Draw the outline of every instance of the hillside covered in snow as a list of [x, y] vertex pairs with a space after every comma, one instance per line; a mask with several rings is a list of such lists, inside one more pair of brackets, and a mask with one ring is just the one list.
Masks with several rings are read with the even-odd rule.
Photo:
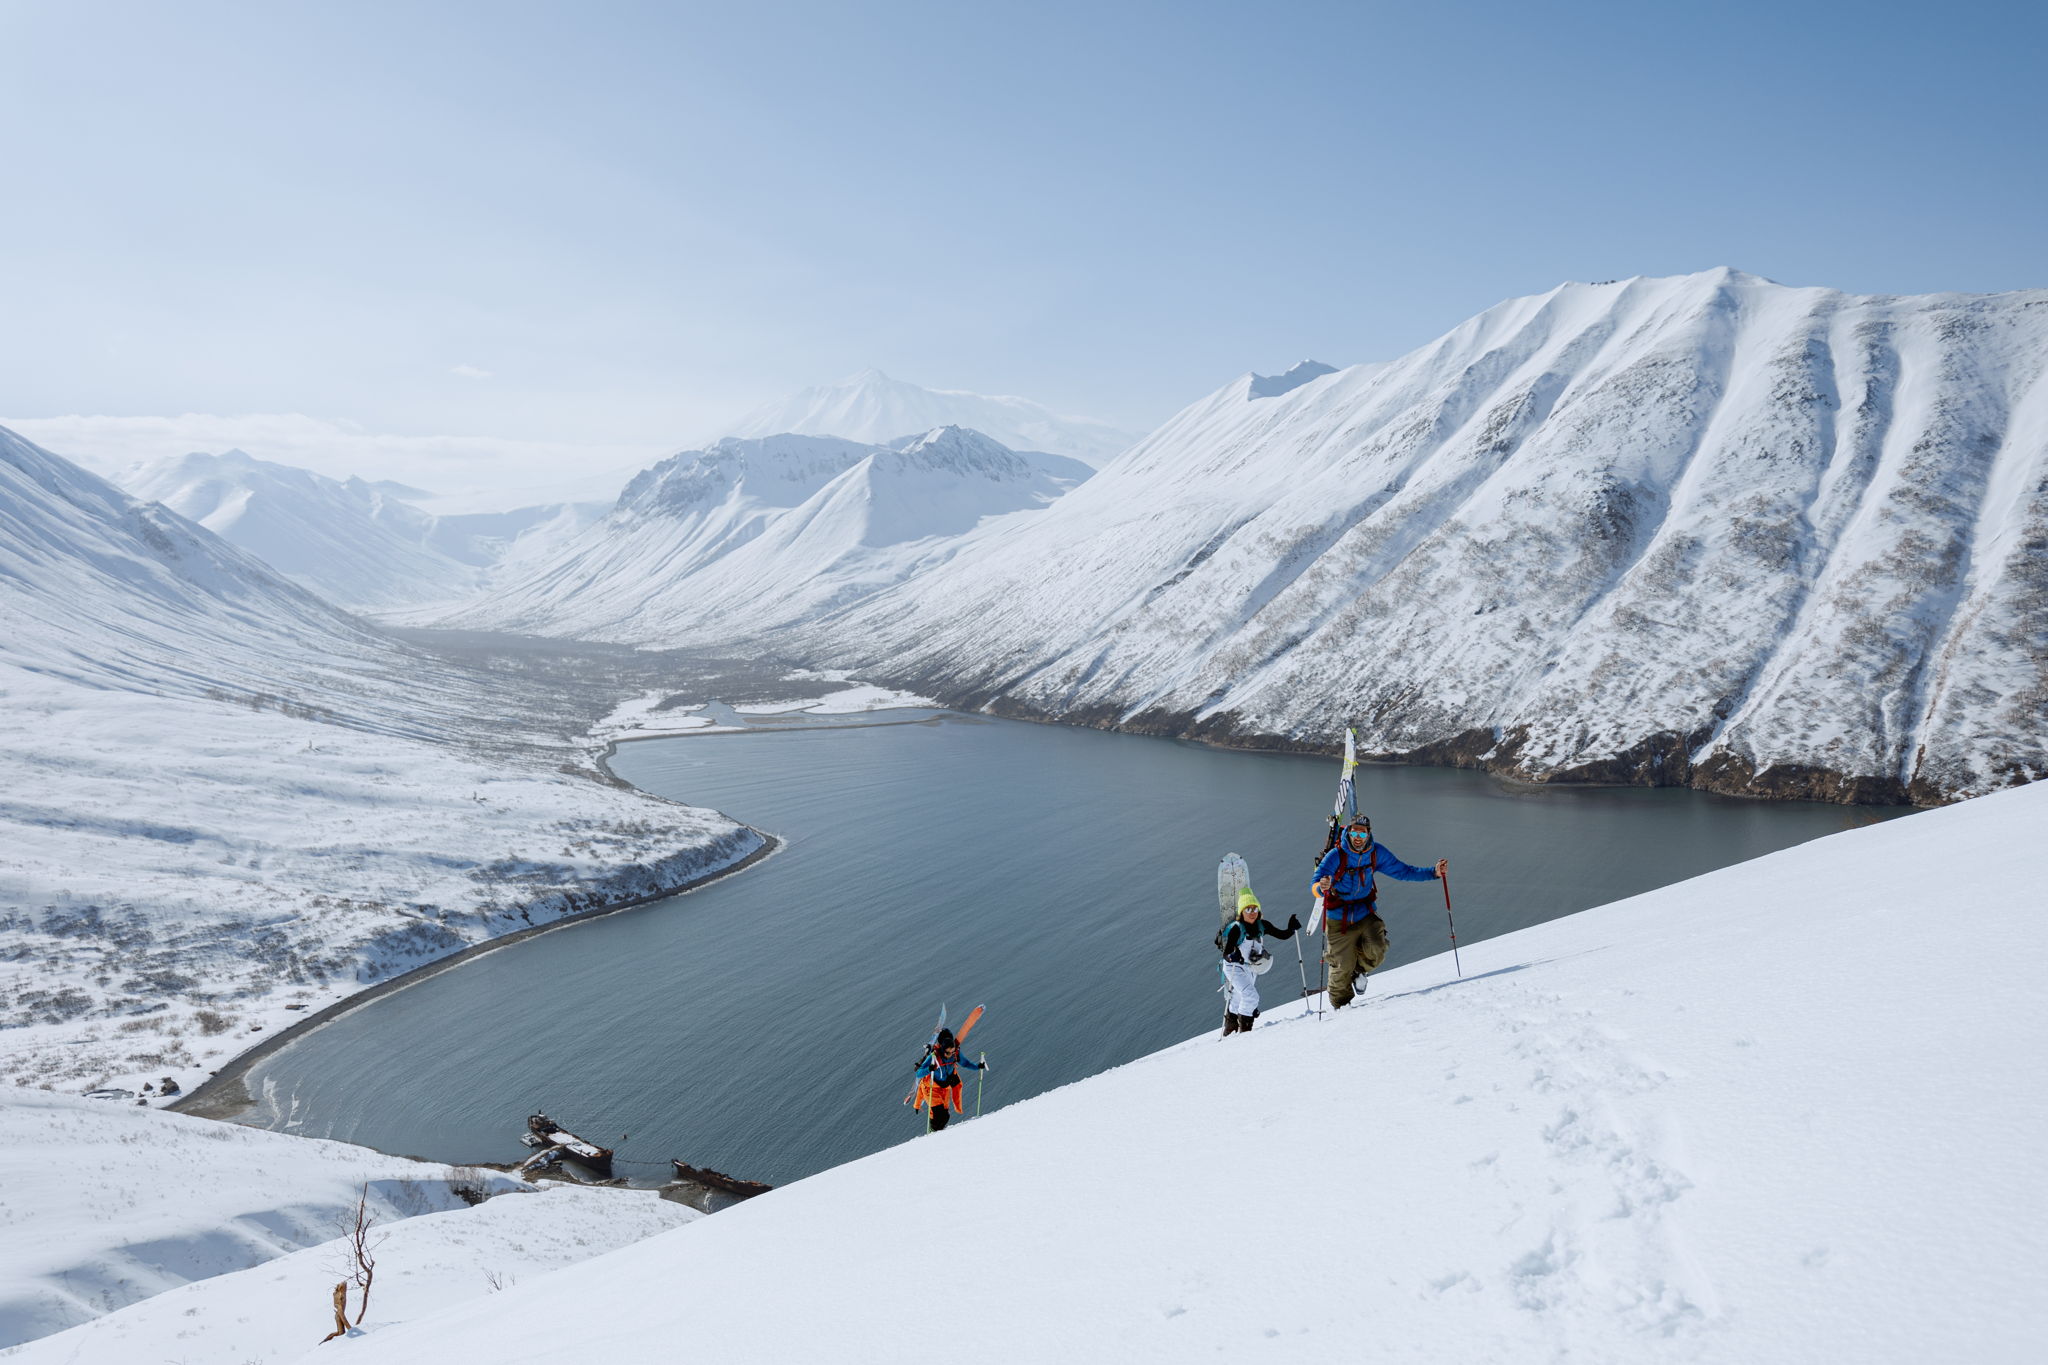
[[1071, 457], [1096, 468], [1135, 443], [1137, 436], [1090, 418], [1058, 415], [1028, 399], [951, 390], [934, 390], [898, 380], [871, 368], [833, 384], [810, 388], [749, 413], [723, 435], [750, 439], [789, 434], [833, 436], [869, 444], [883, 444], [905, 435], [953, 425], [977, 431], [1012, 449]]
[[[594, 1260], [435, 1312], [371, 1319], [346, 1353], [371, 1365], [669, 1359], [880, 1362], [901, 1360], [927, 1297], [943, 1302], [941, 1327], [988, 1361], [1332, 1360], [1665, 1362], [2032, 1361], [2047, 1330], [2044, 1184], [2032, 1174], [2047, 1106], [2034, 1062], [2048, 1041], [2038, 889], [2048, 877], [2048, 786], [2035, 785], [1848, 832], [1463, 949], [1462, 978], [1447, 954], [1375, 975], [1361, 1004], [1317, 1019], [1279, 1005], [1247, 1036], [1209, 1036], [837, 1168]], [[29, 1351], [30, 1362], [194, 1357], [277, 1311], [273, 1287], [250, 1272], [186, 1289], [206, 1325], [143, 1304]], [[271, 1359], [328, 1359], [311, 1334]], [[1897, 895], [1899, 866], [1925, 874], [1914, 897]], [[1396, 933], [1440, 931], [1397, 910]], [[98, 1341], [128, 1354], [67, 1354]]]
[[185, 1089], [283, 1023], [459, 948], [605, 904], [657, 893], [732, 864], [761, 848], [761, 837], [734, 821], [610, 785], [562, 732], [561, 697], [534, 697], [502, 678], [396, 642], [288, 582], [251, 557], [158, 504], [149, 504], [0, 429], [0, 1084], [132, 1089], [171, 1073]]
[[436, 515], [416, 505], [428, 494], [358, 479], [336, 480], [302, 469], [260, 460], [235, 449], [219, 455], [195, 453], [143, 463], [125, 471], [118, 480], [125, 491], [146, 502], [159, 502], [258, 558], [284, 576], [338, 605], [368, 611], [459, 600], [520, 571], [602, 515], [602, 504], [564, 502], [501, 511]]
[[0, 1240], [0, 1350], [34, 1341], [14, 1358], [117, 1362], [180, 1359], [233, 1362], [276, 1359], [318, 1339], [331, 1325], [330, 1295], [347, 1257], [336, 1239], [363, 1197], [379, 1259], [370, 1306], [379, 1320], [394, 1321], [504, 1289], [537, 1274], [695, 1220], [699, 1213], [649, 1192], [593, 1191], [551, 1184], [536, 1188], [497, 1171], [414, 1161], [343, 1143], [295, 1137], [124, 1105], [0, 1088], [0, 1185], [7, 1236]]
[[1189, 407], [1042, 515], [989, 525], [945, 560], [819, 624], [752, 644], [1006, 713], [1253, 744], [1327, 746], [1350, 723], [1376, 755], [1481, 767], [1529, 779], [1685, 784], [1730, 792], [1855, 801], [1935, 802], [2048, 775], [2048, 292], [1865, 298], [1722, 271], [1579, 286], [1503, 303], [1395, 362], [1245, 377]]
[[949, 426], [877, 445], [833, 437], [786, 435], [720, 441], [708, 450], [681, 452], [633, 479], [609, 516], [524, 578], [436, 620], [434, 624], [659, 646], [723, 641], [771, 630], [839, 609], [946, 559], [976, 527], [1014, 513], [1039, 511], [1090, 475], [1089, 466], [1068, 457], [1010, 450], [977, 432]]

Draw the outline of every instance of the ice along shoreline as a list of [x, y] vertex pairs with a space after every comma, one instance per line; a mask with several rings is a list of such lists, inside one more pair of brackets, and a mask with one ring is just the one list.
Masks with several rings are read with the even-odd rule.
[[[226, 1060], [205, 1081], [164, 1108], [197, 1117], [233, 1121], [257, 1105], [244, 1082], [254, 1066], [323, 1027], [396, 992], [424, 982], [483, 955], [546, 933], [688, 893], [750, 868], [786, 847], [786, 839], [716, 812], [761, 840], [758, 846], [743, 857], [660, 890], [639, 894], [596, 906], [471, 945], [337, 1000]], [[707, 730], [609, 734], [593, 761], [609, 782], [641, 791], [614, 772], [609, 762], [622, 742], [739, 733], [774, 733], [768, 726], [759, 730], [716, 727]], [[888, 721], [847, 719], [816, 728], [858, 728], [874, 725], [932, 723], [934, 716]], [[869, 716], [892, 709], [922, 709], [883, 705], [836, 713], [845, 716]], [[658, 693], [615, 709], [614, 718], [647, 707]], [[923, 701], [905, 694], [884, 695], [873, 700]], [[798, 700], [790, 709], [802, 710], [807, 703]]]
[[[165, 1108], [198, 1117], [232, 1121], [256, 1106], [244, 1083], [250, 1070], [258, 1063], [325, 1026], [384, 997], [423, 982], [481, 956], [540, 935], [685, 894], [744, 871], [780, 851], [787, 843], [781, 837], [735, 821], [762, 841], [743, 857], [667, 888], [601, 905], [471, 945], [350, 995], [315, 1012], [229, 1059], [207, 1080]], [[612, 752], [609, 746], [599, 761], [609, 775], [604, 759]]]

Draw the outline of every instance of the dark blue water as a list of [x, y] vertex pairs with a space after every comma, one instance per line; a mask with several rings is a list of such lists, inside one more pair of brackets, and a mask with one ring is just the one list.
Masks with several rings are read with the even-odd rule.
[[[511, 1160], [523, 1116], [538, 1107], [638, 1162], [621, 1172], [652, 1180], [671, 1156], [777, 1184], [914, 1136], [919, 1124], [900, 1102], [939, 1006], [989, 1008], [968, 1049], [989, 1054], [988, 1106], [1043, 1092], [1218, 1026], [1214, 874], [1223, 853], [1241, 852], [1273, 919], [1301, 909], [1338, 774], [1336, 760], [1228, 752], [1152, 738], [953, 716], [916, 724], [693, 737], [623, 745], [613, 767], [643, 789], [721, 810], [789, 841], [775, 858], [700, 891], [518, 943], [368, 1006], [265, 1060], [249, 1080], [270, 1107], [254, 1121], [440, 1160]], [[1467, 944], [1882, 817], [1882, 812], [1822, 805], [1741, 801], [1681, 790], [1531, 789], [1445, 768], [1360, 768], [1359, 800], [1384, 845], [1414, 865], [1448, 857], [1460, 940]], [[1439, 886], [1383, 880], [1380, 905], [1393, 939], [1390, 966], [1443, 952], [1448, 944]], [[1300, 995], [1292, 949], [1262, 981], [1269, 1003]]]

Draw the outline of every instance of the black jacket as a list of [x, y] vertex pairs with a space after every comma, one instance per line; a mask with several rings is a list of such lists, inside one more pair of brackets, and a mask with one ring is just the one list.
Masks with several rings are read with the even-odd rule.
[[1222, 943], [1224, 961], [1242, 962], [1241, 947], [1245, 937], [1261, 940], [1267, 937], [1280, 940], [1290, 939], [1294, 936], [1299, 922], [1298, 918], [1291, 918], [1289, 924], [1284, 926], [1267, 923], [1263, 918], [1248, 927], [1241, 918], [1232, 921], [1223, 931]]

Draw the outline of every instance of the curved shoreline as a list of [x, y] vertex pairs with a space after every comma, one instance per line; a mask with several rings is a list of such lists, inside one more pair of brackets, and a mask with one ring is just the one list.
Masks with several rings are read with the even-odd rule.
[[[310, 1033], [390, 994], [418, 984], [484, 954], [560, 929], [687, 893], [750, 868], [787, 846], [783, 838], [735, 821], [761, 838], [761, 845], [741, 859], [661, 891], [639, 895], [595, 907], [474, 944], [336, 1001], [229, 1059], [203, 1083], [164, 1108], [196, 1117], [233, 1120], [257, 1104], [243, 1082], [253, 1066]], [[611, 775], [602, 755], [598, 764]]]
[[[669, 888], [598, 906], [471, 945], [345, 997], [297, 1021], [228, 1060], [202, 1083], [163, 1108], [192, 1116], [232, 1121], [255, 1107], [256, 1101], [243, 1083], [254, 1066], [316, 1030], [393, 993], [421, 983], [487, 953], [562, 928], [684, 894], [748, 869], [787, 846], [785, 839], [739, 821], [733, 822], [759, 836], [761, 845], [742, 859]], [[645, 792], [613, 771], [609, 761], [620, 744], [648, 740], [702, 737], [683, 732], [612, 737], [592, 759], [608, 781]], [[868, 721], [849, 724], [796, 728], [843, 729], [875, 726], [935, 723], [940, 717], [930, 716], [911, 721]], [[772, 733], [776, 731], [729, 730], [717, 734]]]

